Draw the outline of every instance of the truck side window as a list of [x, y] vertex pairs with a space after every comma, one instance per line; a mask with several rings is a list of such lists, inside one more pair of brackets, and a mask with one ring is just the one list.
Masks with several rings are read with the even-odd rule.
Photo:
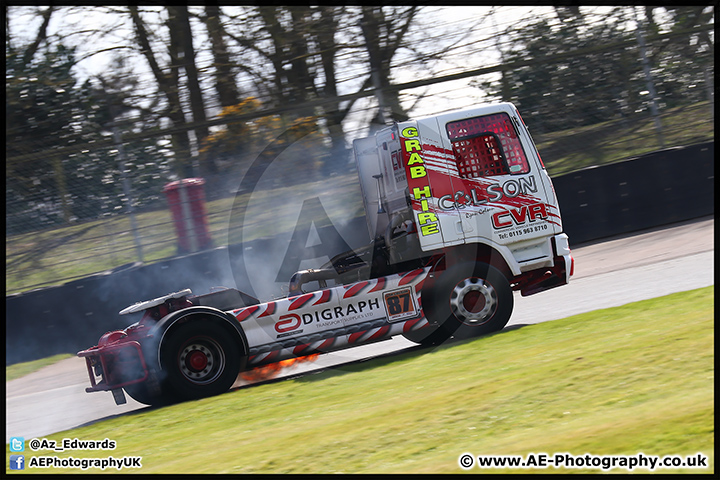
[[462, 178], [473, 178], [483, 176], [490, 176], [512, 174], [521, 174], [529, 172], [529, 164], [511, 119], [507, 113], [497, 113], [448, 123], [446, 126], [449, 138], [452, 143], [458, 170]]

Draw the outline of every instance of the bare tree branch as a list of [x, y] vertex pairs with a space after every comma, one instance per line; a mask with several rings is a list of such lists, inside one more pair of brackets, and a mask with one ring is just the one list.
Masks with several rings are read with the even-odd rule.
[[37, 51], [41, 43], [46, 39], [48, 26], [50, 19], [55, 7], [51, 5], [42, 14], [43, 21], [33, 42], [26, 50], [23, 56], [23, 65], [29, 64]]

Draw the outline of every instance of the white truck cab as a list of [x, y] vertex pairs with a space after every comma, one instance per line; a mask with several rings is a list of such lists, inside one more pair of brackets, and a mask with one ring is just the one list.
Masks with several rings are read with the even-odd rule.
[[[475, 245], [502, 258], [503, 270], [516, 279], [525, 295], [569, 282], [572, 265], [567, 236], [563, 234], [559, 206], [550, 178], [517, 109], [510, 102], [470, 108], [399, 123], [370, 137], [357, 140], [353, 143], [371, 237], [390, 237], [388, 230], [412, 218], [420, 251], [427, 252], [464, 245]], [[556, 278], [541, 285], [532, 273], [544, 269], [554, 269]], [[561, 256], [563, 273], [556, 267]]]

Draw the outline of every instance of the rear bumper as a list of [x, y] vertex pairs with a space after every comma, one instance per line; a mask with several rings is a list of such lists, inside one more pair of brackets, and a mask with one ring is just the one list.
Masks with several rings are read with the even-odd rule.
[[77, 353], [78, 357], [85, 358], [91, 385], [86, 388], [86, 392], [107, 391], [119, 389], [129, 385], [142, 382], [148, 379], [149, 373], [142, 351], [140, 343], [136, 341], [122, 341], [117, 343], [93, 347]]

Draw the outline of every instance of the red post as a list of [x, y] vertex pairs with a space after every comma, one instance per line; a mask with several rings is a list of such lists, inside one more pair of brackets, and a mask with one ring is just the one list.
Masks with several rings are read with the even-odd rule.
[[163, 190], [166, 195], [173, 219], [178, 240], [178, 253], [187, 253], [209, 248], [212, 244], [207, 222], [207, 218], [205, 206], [204, 179], [200, 178], [188, 178], [172, 182], [166, 185]]

